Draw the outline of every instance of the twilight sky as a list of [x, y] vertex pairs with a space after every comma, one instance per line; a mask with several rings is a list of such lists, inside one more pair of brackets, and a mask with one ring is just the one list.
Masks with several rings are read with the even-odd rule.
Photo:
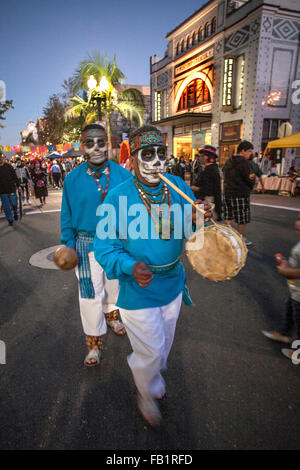
[[149, 57], [154, 54], [163, 57], [167, 44], [165, 35], [204, 4], [206, 0], [152, 0], [148, 2], [141, 0], [89, 0], [85, 3], [81, 0], [6, 0], [1, 2], [0, 9], [1, 24], [0, 31], [0, 79], [6, 83], [6, 99], [13, 99], [15, 109], [6, 114], [5, 128], [0, 130], [0, 145], [16, 145], [20, 143], [20, 130], [25, 129], [28, 121], [37, 119], [46, 105], [50, 95], [62, 92], [61, 86], [64, 80], [71, 76], [81, 60], [96, 51], [107, 55], [110, 60], [116, 52], [117, 65], [126, 76], [126, 83], [140, 85], [149, 85], [150, 78], [149, 67]]

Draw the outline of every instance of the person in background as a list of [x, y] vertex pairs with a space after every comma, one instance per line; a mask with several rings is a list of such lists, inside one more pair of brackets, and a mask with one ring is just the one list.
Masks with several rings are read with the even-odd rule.
[[185, 161], [183, 156], [181, 156], [179, 160], [179, 163], [177, 163], [176, 174], [176, 175], [180, 176], [183, 180], [185, 179], [185, 175], [186, 167]]
[[221, 187], [219, 167], [216, 162], [218, 157], [216, 152], [216, 148], [210, 145], [205, 145], [203, 149], [200, 150], [200, 155], [203, 156], [204, 164], [204, 170], [198, 173], [195, 179], [195, 185], [190, 186], [198, 200], [206, 200], [208, 203], [215, 203], [214, 216], [218, 221], [222, 220], [222, 206]]
[[54, 160], [51, 169], [52, 174], [54, 182], [54, 189], [59, 189], [60, 185], [61, 177], [61, 170], [56, 160]]
[[19, 181], [15, 171], [11, 165], [5, 162], [5, 156], [0, 152], [0, 198], [5, 215], [8, 222], [10, 226], [13, 226], [13, 220], [18, 220], [18, 200], [16, 192], [17, 187], [19, 187]]
[[239, 145], [237, 151], [237, 155], [234, 155], [227, 160], [223, 168], [224, 180], [224, 219], [228, 225], [232, 225], [233, 221], [237, 224], [239, 233], [243, 236], [245, 244], [251, 246], [252, 242], [245, 238], [243, 234], [247, 224], [250, 223], [250, 193], [255, 183], [255, 175], [248, 160], [252, 153], [253, 147], [253, 143], [246, 141], [242, 141]]
[[176, 164], [176, 161], [173, 155], [171, 154], [167, 162], [167, 173], [173, 174], [174, 168]]
[[268, 171], [268, 175], [267, 176], [269, 177], [276, 176], [280, 175], [278, 173], [277, 167], [277, 164], [274, 162], [273, 161], [271, 167]]
[[248, 160], [256, 177], [261, 184], [262, 192], [263, 194], [265, 191], [264, 186], [264, 182], [262, 177], [263, 173], [260, 168], [257, 162], [255, 162], [255, 158], [251, 157], [253, 156], [251, 154]]
[[[300, 341], [300, 241], [299, 241], [292, 249], [290, 255], [289, 260], [281, 260], [277, 266], [278, 273], [287, 279], [287, 284], [289, 291], [289, 295], [285, 303], [285, 308], [284, 315], [281, 317], [275, 330], [271, 331], [261, 331], [267, 338], [287, 344], [291, 342], [291, 338], [288, 336], [294, 324], [296, 328], [296, 339]], [[290, 348], [284, 348], [280, 350], [284, 356], [291, 359], [295, 350]], [[300, 235], [300, 215], [295, 224], [295, 228], [297, 235]]]
[[48, 196], [47, 183], [47, 176], [46, 172], [42, 169], [40, 161], [36, 161], [35, 164], [33, 171], [32, 169], [31, 178], [34, 185], [34, 189], [35, 197], [40, 199], [41, 206], [42, 205], [46, 204], [46, 197]]
[[60, 169], [61, 175], [61, 187], [63, 187], [63, 183], [65, 178], [66, 171], [66, 167], [64, 162], [61, 160], [59, 160], [58, 163]]
[[[25, 206], [25, 204], [31, 205], [29, 190], [30, 180], [30, 175], [29, 171], [22, 160], [18, 158], [17, 164], [16, 171], [15, 169], [19, 181], [22, 193], [22, 198]], [[26, 203], [25, 200], [25, 191], [26, 193]]]
[[195, 184], [195, 181], [198, 176], [198, 174], [202, 171], [202, 167], [200, 159], [200, 154], [197, 153], [193, 162], [192, 161], [191, 172], [191, 179], [190, 184], [191, 186]]

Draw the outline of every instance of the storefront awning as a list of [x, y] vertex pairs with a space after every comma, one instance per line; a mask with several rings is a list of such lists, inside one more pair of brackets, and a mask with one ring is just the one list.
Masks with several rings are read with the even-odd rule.
[[268, 148], [291, 148], [300, 147], [300, 132], [272, 141], [268, 142], [267, 147]]
[[187, 125], [194, 123], [205, 122], [210, 121], [212, 117], [212, 113], [183, 113], [185, 114], [180, 114], [168, 117], [159, 121], [155, 121], [151, 124], [162, 127], [164, 126]]

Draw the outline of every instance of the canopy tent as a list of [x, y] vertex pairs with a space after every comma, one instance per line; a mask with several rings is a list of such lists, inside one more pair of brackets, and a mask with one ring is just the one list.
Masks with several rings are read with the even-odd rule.
[[266, 149], [275, 148], [275, 149], [282, 148], [291, 148], [300, 147], [300, 132], [272, 141], [268, 142]]
[[62, 157], [64, 158], [79, 157], [83, 155], [84, 153], [84, 151], [82, 150], [78, 150], [70, 149], [70, 150], [63, 154]]
[[55, 159], [62, 158], [62, 155], [56, 153], [52, 153], [45, 158], [50, 159]]

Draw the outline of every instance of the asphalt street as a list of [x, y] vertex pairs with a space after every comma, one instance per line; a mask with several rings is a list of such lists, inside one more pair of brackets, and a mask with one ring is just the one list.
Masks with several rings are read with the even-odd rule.
[[246, 266], [235, 279], [221, 283], [214, 283], [202, 278], [185, 262], [191, 295], [197, 307], [182, 307], [166, 376], [168, 398], [161, 407], [164, 420], [160, 429], [153, 430], [143, 422], [136, 408], [136, 391], [126, 359], [131, 349], [127, 337], [119, 337], [108, 331], [101, 367], [87, 369], [82, 365], [86, 351], [79, 313], [77, 286], [74, 273], [38, 268], [29, 264], [30, 257], [40, 250], [59, 244], [59, 213], [39, 213], [25, 216], [12, 229], [4, 218], [0, 220], [0, 339], [6, 343], [6, 364], [0, 364], [0, 449], [101, 449], [105, 450], [270, 449], [300, 449], [299, 412], [300, 368], [280, 354], [281, 345], [265, 338], [261, 333], [262, 329], [271, 327], [282, 311], [287, 291], [286, 282], [276, 271], [273, 254], [281, 251], [286, 257], [298, 238], [294, 231], [295, 211], [253, 205], [253, 220], [247, 231], [247, 237], [255, 243], [250, 248]]

